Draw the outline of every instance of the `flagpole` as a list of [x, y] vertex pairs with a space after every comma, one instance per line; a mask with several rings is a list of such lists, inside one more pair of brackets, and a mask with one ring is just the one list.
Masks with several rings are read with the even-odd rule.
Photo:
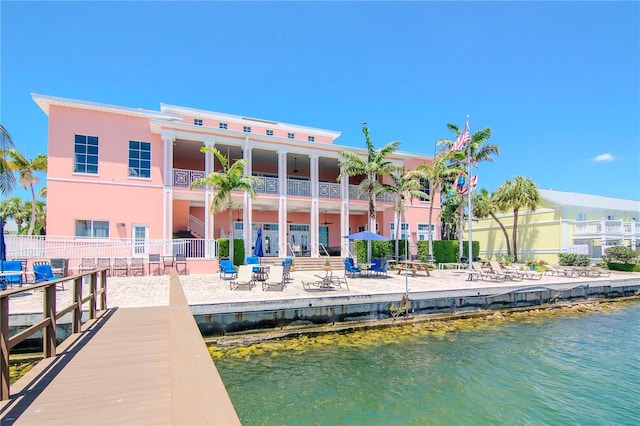
[[[468, 197], [468, 259], [468, 269], [472, 270], [473, 251], [472, 250], [472, 228], [471, 230], [472, 222], [472, 191], [473, 189], [471, 183], [471, 139], [469, 139], [467, 150], [467, 169], [468, 189], [467, 193]], [[469, 117], [467, 114], [467, 129], [468, 127]]]

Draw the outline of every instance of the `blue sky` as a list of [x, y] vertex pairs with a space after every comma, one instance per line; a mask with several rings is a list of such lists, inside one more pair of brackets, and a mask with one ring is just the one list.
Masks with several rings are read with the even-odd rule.
[[[492, 191], [518, 174], [533, 179], [537, 187], [640, 200], [640, 5], [636, 2], [142, 2], [1, 2], [1, 122], [11, 133], [19, 149], [30, 158], [46, 152], [47, 118], [31, 99], [31, 92], [158, 111], [160, 102], [341, 131], [337, 144], [365, 147], [360, 122], [367, 121], [375, 147], [399, 139], [403, 151], [432, 155], [436, 139], [450, 136], [445, 123], [452, 122], [462, 126], [468, 114], [472, 132], [489, 126], [501, 151], [493, 163], [478, 164], [479, 186]], [[13, 193], [27, 198], [25, 190]]]

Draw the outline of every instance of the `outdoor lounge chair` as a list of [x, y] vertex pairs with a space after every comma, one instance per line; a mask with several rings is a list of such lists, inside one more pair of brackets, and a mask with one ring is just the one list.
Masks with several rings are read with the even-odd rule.
[[[387, 269], [388, 263], [387, 259], [382, 258], [384, 259], [374, 259], [375, 264], [372, 270], [376, 275], [380, 275], [384, 274], [384, 275], [388, 276]], [[379, 261], [376, 263], [375, 260]]]
[[226, 277], [226, 275], [231, 275], [231, 279], [237, 276], [237, 272], [232, 263], [231, 260], [221, 260], [219, 261], [220, 273], [220, 278], [222, 279]]
[[[7, 272], [11, 273], [15, 272], [16, 275], [8, 275], [3, 277], [4, 284], [9, 284], [13, 289], [13, 284], [18, 284], [20, 287], [22, 284], [22, 279], [24, 272], [22, 269], [22, 263], [18, 260], [9, 260], [1, 262], [1, 268], [0, 268], [2, 272]], [[19, 272], [21, 274], [17, 274]]]
[[[250, 256], [246, 258], [246, 265], [258, 265], [260, 264], [260, 260], [258, 256]], [[253, 272], [258, 272], [258, 269], [254, 267]]]
[[[48, 263], [46, 264], [33, 265], [33, 271], [36, 283], [44, 282], [47, 281], [51, 281], [59, 279], [59, 277], [53, 275], [52, 267]], [[63, 290], [64, 290], [64, 282], [59, 282]]]
[[253, 269], [251, 265], [240, 265], [239, 268], [236, 279], [231, 281], [230, 282], [230, 289], [234, 290], [241, 286], [249, 288], [246, 289], [251, 290], [255, 285], [255, 281], [253, 278]]
[[279, 287], [279, 290], [282, 291], [286, 285], [286, 281], [283, 274], [283, 266], [271, 266], [269, 276], [265, 281], [262, 282], [262, 290], [265, 291], [270, 289], [273, 287]]
[[516, 270], [503, 269], [499, 262], [495, 261], [489, 261], [491, 268], [491, 272], [501, 277], [505, 280], [507, 279], [514, 280], [522, 280], [522, 275]]
[[354, 264], [353, 258], [345, 258], [344, 262], [345, 270], [345, 277], [349, 276], [347, 277], [353, 278], [357, 273], [358, 277], [362, 271], [357, 267]]

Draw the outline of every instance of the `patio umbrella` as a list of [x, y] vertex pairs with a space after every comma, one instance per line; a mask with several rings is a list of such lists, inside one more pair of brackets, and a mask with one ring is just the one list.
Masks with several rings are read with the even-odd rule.
[[[389, 240], [389, 238], [380, 235], [369, 231], [364, 231], [352, 234], [342, 237], [347, 238], [351, 240], [362, 240], [371, 241], [376, 240], [378, 241]], [[369, 264], [371, 261], [371, 243], [369, 242], [367, 247], [368, 255], [367, 255]]]
[[5, 261], [6, 259], [6, 247], [4, 233], [4, 218], [0, 216], [0, 261]]
[[254, 256], [258, 256], [261, 259], [264, 255], [263, 249], [262, 232], [262, 228], [258, 228], [257, 231], [257, 236], [253, 252]]

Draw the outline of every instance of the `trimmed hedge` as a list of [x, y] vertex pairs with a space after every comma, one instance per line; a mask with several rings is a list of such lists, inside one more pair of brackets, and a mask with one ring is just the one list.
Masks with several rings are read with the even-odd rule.
[[[234, 254], [233, 265], [243, 265], [245, 260], [245, 247], [243, 239], [234, 239]], [[217, 240], [218, 246], [218, 258], [229, 258], [229, 238], [220, 238]]]
[[627, 272], [640, 272], [640, 264], [621, 263], [613, 262], [607, 262], [607, 267], [611, 270], [615, 270]]

